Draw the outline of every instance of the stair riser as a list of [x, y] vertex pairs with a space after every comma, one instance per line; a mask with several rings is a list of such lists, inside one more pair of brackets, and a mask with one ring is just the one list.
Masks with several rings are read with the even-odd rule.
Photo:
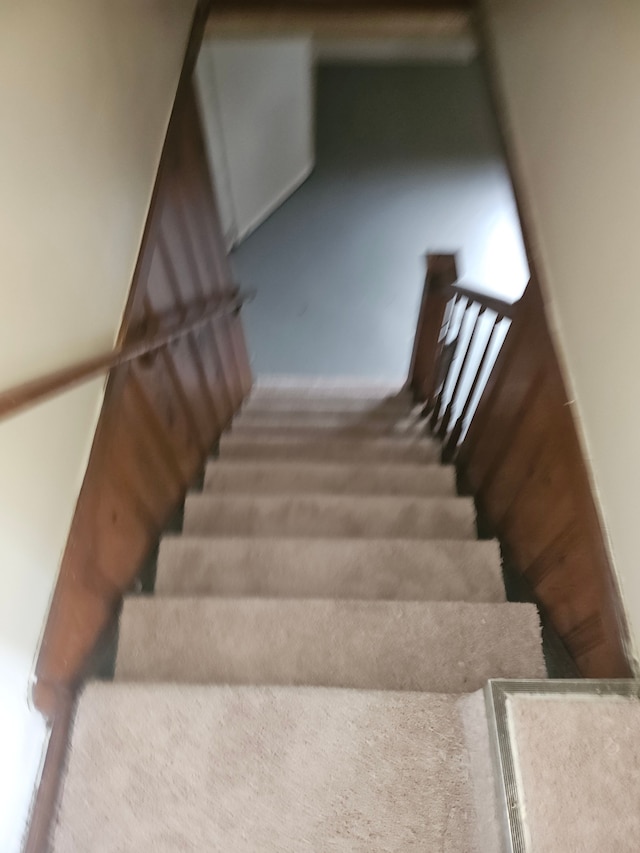
[[428, 423], [416, 414], [399, 413], [393, 414], [381, 414], [333, 412], [281, 412], [271, 413], [267, 411], [245, 411], [234, 418], [233, 426], [235, 430], [287, 430], [318, 429], [336, 431], [360, 431], [383, 435], [416, 435], [421, 433], [428, 434]]
[[495, 542], [409, 542], [403, 541], [226, 539], [214, 540], [175, 537], [163, 540], [160, 549], [155, 589], [156, 595], [170, 595], [289, 598], [322, 598], [376, 600], [468, 601], [501, 602], [505, 599], [498, 547]]
[[326, 440], [326, 436], [296, 440], [265, 440], [236, 437], [232, 434], [223, 436], [220, 447], [220, 455], [223, 460], [237, 459], [270, 461], [283, 460], [299, 460], [356, 463], [396, 463], [433, 464], [439, 462], [439, 450], [437, 445], [429, 440], [417, 441], [407, 441], [403, 439], [389, 439], [357, 441], [353, 440]]
[[310, 414], [321, 412], [336, 412], [341, 414], [366, 413], [373, 417], [389, 415], [407, 414], [419, 411], [420, 405], [408, 396], [382, 398], [374, 397], [346, 397], [327, 394], [310, 396], [299, 396], [283, 394], [269, 395], [254, 392], [242, 406], [242, 412], [265, 412], [269, 414], [288, 412]]
[[280, 463], [227, 463], [220, 460], [209, 464], [206, 470], [204, 488], [205, 493], [235, 493], [270, 494], [285, 493], [373, 495], [456, 496], [454, 468], [440, 466], [413, 466], [409, 465], [389, 466], [368, 466]]
[[439, 539], [474, 539], [476, 534], [473, 504], [465, 499], [339, 498], [303, 495], [294, 497], [271, 497], [259, 498], [192, 496], [186, 500], [183, 531], [191, 535], [323, 537], [353, 537]]
[[470, 692], [481, 688], [489, 677], [544, 678], [538, 616], [534, 605], [391, 602], [233, 600], [227, 599], [160, 599], [150, 602], [138, 597], [124, 603], [115, 678], [127, 680], [260, 685], [299, 685], [390, 690], [413, 690], [454, 693]]
[[346, 439], [351, 440], [385, 438], [417, 441], [430, 438], [428, 427], [424, 421], [410, 422], [403, 420], [388, 422], [376, 422], [378, 421], [344, 423], [336, 422], [324, 418], [305, 424], [269, 424], [263, 425], [257, 422], [235, 421], [231, 433], [239, 438], [271, 440], [275, 439], [296, 441]]
[[416, 406], [407, 399], [382, 401], [375, 399], [322, 396], [310, 397], [299, 397], [283, 395], [267, 397], [253, 396], [243, 406], [243, 413], [251, 414], [255, 413], [284, 414], [296, 413], [311, 416], [318, 414], [332, 414], [380, 417], [398, 417], [407, 416], [416, 410]]

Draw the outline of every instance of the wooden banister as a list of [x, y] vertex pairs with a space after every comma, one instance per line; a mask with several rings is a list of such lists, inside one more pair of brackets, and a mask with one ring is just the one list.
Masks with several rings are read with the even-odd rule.
[[[429, 253], [427, 257], [427, 270], [421, 306], [417, 325], [408, 383], [416, 400], [425, 403], [425, 414], [431, 414], [430, 423], [441, 439], [446, 439], [445, 458], [450, 459], [454, 454], [461, 436], [473, 395], [478, 387], [480, 376], [492, 351], [493, 341], [497, 328], [503, 320], [512, 320], [517, 314], [519, 302], [512, 303], [477, 291], [458, 283], [455, 254]], [[478, 354], [475, 347], [482, 336], [483, 326], [482, 319], [488, 310], [496, 315], [493, 327], [485, 338], [485, 349], [476, 365], [476, 375], [472, 377], [466, 375]], [[454, 363], [460, 358], [460, 362], [453, 390], [448, 400], [444, 400], [444, 392]], [[470, 335], [466, 336], [465, 324], [468, 318], [473, 322]], [[463, 411], [453, 422], [453, 429], [449, 431], [453, 416], [459, 408]], [[469, 387], [470, 382], [470, 388], [465, 399], [459, 399], [459, 393]]]
[[[585, 461], [537, 279], [533, 276], [522, 298], [513, 305], [456, 283], [454, 255], [429, 255], [425, 287], [416, 334], [409, 383], [417, 399], [425, 403], [423, 412], [433, 433], [443, 441], [442, 462], [455, 461], [460, 484], [475, 498], [484, 529], [500, 539], [507, 564], [522, 575], [575, 662], [579, 672], [588, 677], [627, 677], [630, 673], [628, 631]], [[502, 341], [497, 334], [500, 327], [507, 334]]]
[[457, 462], [460, 478], [474, 495], [486, 523], [501, 540], [506, 559], [523, 576], [581, 672], [586, 677], [628, 677], [631, 673], [628, 656], [628, 630], [570, 401], [537, 280], [533, 277], [527, 288], [458, 453]]
[[32, 700], [53, 727], [24, 853], [41, 853], [49, 849], [50, 827], [55, 813], [74, 698], [83, 679], [99, 671], [111, 644], [120, 601], [138, 579], [147, 590], [152, 584], [145, 569], [163, 531], [183, 502], [185, 493], [201, 473], [209, 452], [214, 448], [253, 385], [250, 361], [238, 310], [247, 298], [233, 289], [233, 275], [225, 247], [192, 78], [208, 12], [209, 0], [200, 0], [196, 6], [134, 272], [131, 289], [115, 348], [110, 352], [2, 394], [2, 413], [6, 415], [108, 370], [104, 399], [37, 656]]
[[455, 254], [437, 253], [430, 253], [426, 256], [427, 264], [425, 281], [410, 367], [408, 383], [416, 399], [420, 401], [427, 401], [432, 395], [436, 382], [440, 351], [442, 343], [441, 336], [447, 306], [451, 298], [451, 288], [458, 279]]
[[151, 356], [159, 350], [211, 321], [237, 312], [253, 295], [232, 291], [228, 295], [194, 303], [168, 315], [158, 317], [153, 329], [146, 328], [141, 336], [94, 357], [81, 361], [28, 382], [17, 385], [0, 393], [0, 419], [6, 417], [73, 387], [96, 376], [139, 358]]

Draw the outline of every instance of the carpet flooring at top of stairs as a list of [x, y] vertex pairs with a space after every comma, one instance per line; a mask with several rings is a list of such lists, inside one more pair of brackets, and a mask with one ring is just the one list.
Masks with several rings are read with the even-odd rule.
[[427, 423], [420, 415], [420, 407], [409, 409], [397, 407], [368, 410], [364, 408], [352, 410], [340, 407], [335, 409], [324, 408], [318, 411], [303, 408], [291, 409], [249, 406], [234, 418], [234, 428], [260, 429], [325, 428], [330, 429], [368, 427], [395, 435], [404, 431], [427, 432]]
[[[181, 685], [91, 684], [80, 698], [54, 847], [56, 853], [181, 853], [186, 850], [201, 853], [403, 853], [414, 851], [454, 853], [495, 853], [499, 848], [490, 779], [480, 779], [485, 835], [481, 838], [476, 817], [476, 792], [472, 777], [473, 754], [487, 730], [482, 701], [465, 709], [470, 700], [446, 695], [304, 688], [198, 687]], [[466, 734], [464, 709], [478, 718], [472, 742]]]
[[409, 389], [384, 380], [370, 380], [357, 377], [347, 377], [335, 376], [330, 377], [312, 376], [261, 375], [256, 378], [248, 404], [266, 399], [270, 405], [275, 399], [286, 398], [298, 402], [304, 400], [313, 404], [318, 400], [328, 398], [339, 400], [347, 403], [358, 400], [367, 400], [370, 405], [375, 405], [399, 402], [408, 406], [412, 404], [412, 395]]
[[357, 415], [337, 412], [315, 413], [296, 412], [289, 415], [250, 411], [243, 414], [234, 422], [233, 433], [245, 437], [264, 435], [264, 437], [304, 437], [310, 433], [318, 434], [319, 430], [332, 437], [387, 437], [428, 438], [426, 421], [415, 415], [403, 413], [392, 416], [377, 415], [372, 418], [363, 413]]

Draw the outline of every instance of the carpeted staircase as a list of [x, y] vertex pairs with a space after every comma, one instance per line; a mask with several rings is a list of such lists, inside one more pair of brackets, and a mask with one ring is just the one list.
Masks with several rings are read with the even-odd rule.
[[473, 501], [456, 496], [454, 470], [438, 465], [439, 452], [404, 392], [338, 382], [301, 387], [288, 383], [259, 386], [221, 443], [220, 458], [208, 464], [202, 493], [187, 496], [182, 536], [165, 538], [160, 546], [155, 596], [130, 596], [123, 606], [114, 683], [88, 683], [79, 700], [54, 840], [54, 851], [220, 851], [224, 853], [302, 853], [306, 851], [421, 851], [451, 853], [488, 853], [501, 849], [482, 689], [491, 677], [545, 677], [539, 622], [534, 605], [505, 602], [497, 543], [476, 541]]

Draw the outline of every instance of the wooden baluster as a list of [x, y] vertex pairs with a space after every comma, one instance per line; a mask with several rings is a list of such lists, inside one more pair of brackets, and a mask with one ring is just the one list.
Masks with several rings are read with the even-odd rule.
[[504, 318], [502, 314], [497, 314], [487, 339], [483, 353], [480, 360], [472, 383], [461, 412], [457, 419], [442, 453], [442, 461], [446, 463], [451, 462], [456, 452], [458, 443], [462, 433], [463, 425], [490, 352], [492, 343], [494, 339], [498, 327]]
[[435, 397], [435, 391], [438, 386], [439, 366], [445, 339], [442, 335], [447, 306], [452, 296], [450, 289], [457, 279], [457, 272], [455, 254], [431, 253], [427, 255], [427, 271], [417, 326], [408, 379], [408, 385], [417, 401], [427, 401], [426, 411], [430, 411], [430, 406]]
[[465, 300], [465, 304], [455, 333], [449, 338], [449, 332], [456, 320], [456, 309], [463, 297], [456, 296], [453, 307], [448, 327], [443, 337], [443, 343], [438, 368], [438, 373], [433, 393], [434, 397], [433, 401], [429, 401], [432, 410], [429, 424], [432, 431], [436, 430], [440, 417], [444, 400], [444, 394], [460, 339], [461, 332], [467, 312], [471, 304], [469, 300]]
[[[462, 380], [465, 374], [470, 355], [473, 349], [473, 345], [478, 331], [480, 318], [484, 315], [486, 308], [481, 305], [475, 319], [470, 337], [469, 338], [463, 360], [457, 376], [455, 385], [438, 431], [439, 437], [444, 440], [446, 436], [453, 411]], [[467, 311], [472, 303], [468, 303], [465, 312]]]
[[435, 372], [432, 387], [421, 412], [421, 417], [427, 417], [434, 409], [439, 390], [442, 386], [449, 368], [451, 357], [453, 342], [447, 343], [452, 325], [455, 318], [456, 309], [461, 297], [455, 296], [447, 303], [436, 354]]

